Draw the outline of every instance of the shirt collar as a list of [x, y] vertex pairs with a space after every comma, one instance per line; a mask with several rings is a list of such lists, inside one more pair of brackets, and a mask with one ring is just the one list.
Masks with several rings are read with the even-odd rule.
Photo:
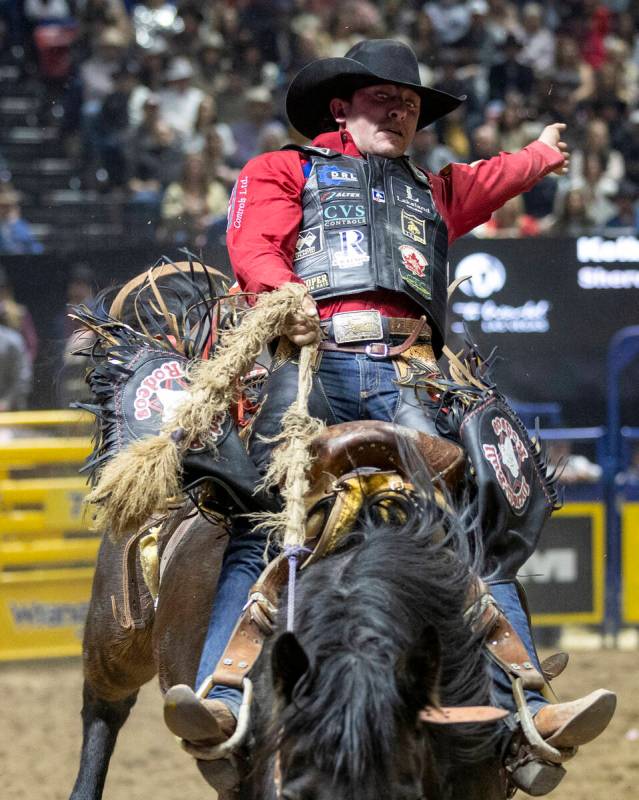
[[351, 135], [348, 131], [333, 131], [321, 134], [312, 141], [313, 146], [322, 147], [351, 156], [363, 158], [363, 156], [357, 148]]

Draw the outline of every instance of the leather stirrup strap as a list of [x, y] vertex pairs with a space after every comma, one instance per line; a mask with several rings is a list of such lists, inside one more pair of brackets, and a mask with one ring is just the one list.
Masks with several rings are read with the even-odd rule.
[[260, 623], [260, 618], [254, 612], [253, 605], [267, 604], [275, 612], [281, 590], [288, 580], [288, 559], [281, 554], [268, 565], [250, 591], [248, 601], [235, 627], [227, 645], [213, 672], [212, 685], [223, 685], [235, 688], [242, 688], [243, 679], [256, 661], [261, 652], [266, 633], [264, 625]]
[[[523, 642], [514, 628], [499, 607], [483, 582], [478, 581], [479, 586], [474, 586], [474, 599], [466, 614], [476, 613], [476, 607], [479, 603], [480, 611], [478, 626], [487, 632], [486, 646], [490, 656], [511, 678], [516, 677], [520, 678], [524, 689], [542, 690], [545, 685], [545, 679], [530, 660], [530, 656]], [[480, 593], [478, 598], [476, 593], [479, 589]]]
[[419, 712], [419, 719], [423, 722], [431, 724], [449, 724], [492, 723], [503, 719], [509, 715], [509, 711], [491, 706], [476, 706], [442, 707], [437, 708], [429, 706]]

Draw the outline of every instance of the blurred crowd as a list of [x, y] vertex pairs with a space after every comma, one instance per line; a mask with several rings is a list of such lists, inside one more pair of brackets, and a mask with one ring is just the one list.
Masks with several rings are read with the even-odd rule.
[[[510, 201], [473, 235], [484, 237], [567, 235], [604, 230], [635, 231], [639, 193], [639, 4], [628, 0], [561, 0], [550, 2], [386, 0], [175, 0], [1, 0], [3, 60], [21, 52], [25, 64], [37, 65], [37, 74], [46, 86], [70, 156], [76, 159], [84, 186], [120, 195], [156, 225], [158, 240], [198, 247], [223, 229], [228, 199], [239, 168], [257, 153], [277, 148], [297, 136], [288, 126], [282, 102], [291, 77], [314, 58], [343, 55], [354, 42], [367, 37], [400, 38], [412, 45], [420, 60], [423, 82], [468, 99], [458, 110], [416, 136], [413, 155], [419, 165], [436, 172], [452, 160], [469, 162], [528, 144], [548, 122], [565, 121], [573, 155], [570, 174], [564, 178], [548, 178], [524, 196]], [[0, 205], [0, 237], [4, 234]]]

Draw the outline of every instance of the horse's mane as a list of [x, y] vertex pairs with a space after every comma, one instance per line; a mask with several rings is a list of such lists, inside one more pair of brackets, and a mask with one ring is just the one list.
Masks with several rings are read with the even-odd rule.
[[[422, 507], [400, 526], [383, 525], [371, 511], [339, 552], [308, 569], [299, 586], [294, 630], [312, 665], [294, 689], [293, 702], [284, 708], [276, 722], [278, 742], [288, 741], [303, 749], [325, 775], [331, 772], [338, 781], [350, 788], [350, 797], [390, 796], [380, 784], [397, 750], [400, 724], [412, 715], [414, 725], [418, 708], [440, 701], [442, 705], [474, 705], [488, 702], [489, 681], [478, 633], [471, 632], [472, 620], [464, 616], [472, 579], [470, 565], [476, 551], [468, 545], [470, 529], [459, 516], [442, 512], [435, 507], [431, 491]], [[484, 750], [487, 738], [449, 729], [433, 732], [434, 746], [443, 744], [447, 759], [478, 758], [479, 749]], [[425, 648], [436, 651], [441, 642], [441, 675], [425, 675], [415, 684], [415, 664], [409, 660]]]

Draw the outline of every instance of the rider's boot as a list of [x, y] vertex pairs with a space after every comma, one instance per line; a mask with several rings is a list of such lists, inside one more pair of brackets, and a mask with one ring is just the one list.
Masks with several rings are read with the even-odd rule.
[[264, 557], [265, 537], [263, 533], [253, 531], [242, 518], [235, 518], [227, 546], [200, 659], [195, 685], [202, 690], [197, 694], [188, 686], [181, 684], [171, 687], [164, 697], [164, 714], [166, 723], [170, 730], [185, 741], [198, 747], [203, 744], [209, 746], [221, 743], [230, 737], [234, 731], [242, 700], [242, 690], [229, 685], [216, 685], [211, 682], [211, 673], [215, 671], [244, 607], [251, 588], [264, 568]]
[[[573, 756], [579, 746], [586, 744], [601, 734], [610, 722], [615, 711], [616, 699], [614, 693], [601, 689], [571, 702], [550, 704], [544, 693], [551, 694], [541, 680], [535, 680], [535, 675], [542, 676], [543, 672], [534, 643], [522, 588], [515, 581], [501, 581], [489, 584], [490, 592], [522, 643], [528, 660], [521, 662], [521, 658], [508, 659], [511, 663], [495, 660], [493, 675], [498, 702], [517, 715], [515, 719], [521, 722], [523, 716], [529, 713], [534, 730], [522, 737], [519, 731], [513, 740], [513, 746], [518, 752], [509, 754], [510, 764], [509, 770], [511, 781], [516, 787], [533, 796], [545, 795], [556, 787], [566, 773], [560, 763]], [[519, 678], [526, 688], [523, 692], [527, 712], [518, 708], [513, 692], [513, 680]], [[546, 752], [544, 757], [537, 755], [539, 748], [529, 739], [537, 734], [540, 742], [561, 753]]]
[[208, 747], [217, 745], [230, 738], [236, 727], [236, 718], [230, 708], [221, 700], [206, 698], [201, 700], [189, 686], [179, 683], [169, 689], [164, 698], [164, 719], [167, 726], [175, 735], [194, 745]]

